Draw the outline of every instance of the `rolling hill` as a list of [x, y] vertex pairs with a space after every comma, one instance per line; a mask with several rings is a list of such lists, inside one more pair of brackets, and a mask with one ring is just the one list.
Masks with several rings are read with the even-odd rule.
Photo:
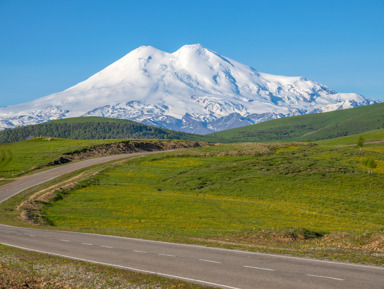
[[194, 140], [215, 141], [215, 137], [198, 135], [174, 131], [162, 128], [142, 124], [128, 120], [97, 117], [77, 117], [51, 121], [46, 123], [21, 127], [0, 131], [0, 143], [14, 142], [41, 136], [48, 137], [75, 139], [125, 139], [129, 138], [134, 139], [171, 139]]
[[0, 142], [13, 142], [40, 136], [76, 139], [121, 139], [126, 138], [143, 139], [177, 139], [214, 142], [257, 142], [280, 141], [315, 141], [347, 136], [384, 128], [384, 102], [367, 106], [330, 112], [282, 118], [248, 126], [227, 130], [206, 135], [198, 135], [175, 131], [153, 126], [149, 126], [128, 120], [98, 117], [81, 117], [56, 120], [41, 124], [33, 125], [0, 131]]
[[253, 125], [214, 133], [208, 136], [216, 137], [223, 139], [227, 142], [257, 142], [280, 141], [304, 141], [308, 140], [313, 141], [328, 139], [356, 134], [378, 129], [384, 128], [384, 103], [380, 103], [367, 106], [318, 114], [314, 114], [277, 119]]

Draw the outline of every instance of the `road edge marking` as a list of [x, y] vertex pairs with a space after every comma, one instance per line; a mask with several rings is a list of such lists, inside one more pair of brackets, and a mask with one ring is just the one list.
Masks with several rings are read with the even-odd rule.
[[254, 269], [258, 270], [269, 271], [273, 272], [276, 271], [276, 270], [268, 268], [259, 267], [251, 266], [244, 265], [241, 267], [246, 268]]
[[0, 242], [0, 244], [7, 246], [16, 248], [29, 251], [66, 258], [81, 261], [102, 265], [123, 269], [141, 273], [156, 275], [158, 276], [172, 278], [185, 281], [221, 287], [221, 288], [232, 289], [242, 289], [240, 288], [211, 282], [202, 280], [173, 275], [157, 272], [130, 267], [126, 266], [107, 263], [91, 260], [70, 256], [38, 250], [9, 244]]
[[318, 275], [307, 274], [305, 275], [311, 277], [320, 278], [329, 279], [339, 281], [345, 281], [345, 279], [344, 279], [333, 277]]

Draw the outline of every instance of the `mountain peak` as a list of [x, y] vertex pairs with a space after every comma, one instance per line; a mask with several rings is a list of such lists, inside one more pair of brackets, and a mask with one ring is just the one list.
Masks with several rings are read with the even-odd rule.
[[180, 48], [179, 48], [178, 52], [180, 50], [192, 50], [197, 51], [195, 50], [200, 50], [207, 49], [200, 44], [198, 43], [195, 44], [190, 44], [184, 45]]
[[210, 51], [211, 50], [209, 50], [201, 45], [202, 44], [193, 44], [189, 45], [185, 45], [183, 46], [175, 52], [172, 54], [177, 55], [186, 55], [201, 55], [205, 54]]
[[184, 45], [174, 53], [168, 53], [151, 46], [140, 46], [123, 57], [88, 79], [64, 91], [40, 98], [29, 103], [0, 108], [0, 129], [10, 127], [44, 122], [53, 119], [88, 115], [127, 119], [181, 131], [199, 133], [207, 133], [242, 126], [280, 117], [327, 111], [369, 104], [373, 102], [357, 94], [336, 93], [325, 86], [300, 77], [287, 77], [256, 72], [253, 68], [223, 56], [198, 44]]
[[161, 53], [160, 54], [166, 53], [165, 52], [156, 48], [152, 46], [147, 46], [143, 45], [135, 49], [126, 55], [135, 54], [144, 55], [148, 55]]
[[[142, 45], [128, 53], [127, 55], [132, 53], [137, 54], [144, 54], [159, 53], [163, 53], [170, 54], [152, 46]], [[184, 45], [172, 54], [176, 54], [182, 52], [193, 52], [209, 50], [201, 45], [202, 44], [196, 43], [198, 44], [192, 44]]]

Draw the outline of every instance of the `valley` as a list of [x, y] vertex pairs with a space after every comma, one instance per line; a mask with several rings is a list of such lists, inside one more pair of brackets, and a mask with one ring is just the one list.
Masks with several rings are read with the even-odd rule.
[[[382, 257], [376, 258], [375, 254], [382, 254], [383, 208], [381, 191], [384, 191], [382, 180], [384, 158], [377, 151], [383, 144], [366, 146], [363, 156], [355, 147], [326, 147], [308, 144], [293, 144], [240, 144], [191, 149], [131, 160], [110, 169], [104, 170], [80, 183], [77, 189], [55, 193], [42, 209], [43, 219], [55, 229], [88, 232], [160, 240], [244, 248], [269, 252], [282, 252], [319, 257], [335, 258], [340, 260], [372, 262], [380, 264]], [[365, 174], [362, 160], [372, 156], [379, 164], [373, 175]], [[369, 251], [372, 242], [381, 244]], [[335, 251], [335, 244], [340, 248]]]
[[[45, 184], [8, 200], [0, 206], [2, 223], [33, 228], [42, 228], [50, 230], [64, 230], [112, 235], [194, 244], [296, 256], [381, 265], [383, 261], [382, 184], [382, 144], [364, 145], [364, 155], [356, 147], [343, 147], [305, 143], [239, 143], [186, 149], [106, 164], [80, 171], [92, 173], [84, 179], [78, 179], [78, 185], [68, 189], [61, 183], [80, 174], [75, 172], [51, 182], [51, 186], [57, 184], [62, 190], [55, 187], [49, 198], [37, 199], [49, 185]], [[19, 218], [23, 211], [19, 204], [26, 199], [43, 204], [40, 210], [42, 218], [24, 220]], [[361, 160], [373, 156], [379, 164], [372, 175], [365, 172]], [[97, 242], [84, 240], [84, 244]]]
[[0, 0], [1, 44], [0, 85], [0, 289], [276, 289], [384, 289], [384, 114], [383, 1], [200, 1], [50, 1]]
[[[357, 136], [352, 129], [344, 137], [334, 138], [327, 131], [333, 124], [340, 129], [343, 122], [361, 122], [362, 126], [376, 128], [370, 124], [380, 117], [380, 104], [356, 109], [287, 119], [285, 124], [303, 127], [302, 136], [308, 136], [305, 126], [306, 118], [321, 117], [319, 122], [310, 121], [318, 126], [313, 135], [322, 131], [327, 133], [315, 142], [236, 142], [229, 135], [211, 136], [190, 135], [194, 141], [159, 139], [142, 140], [126, 139], [63, 139], [47, 136], [11, 143], [0, 143], [1, 158], [0, 173], [2, 194], [22, 182], [29, 185], [0, 205], [0, 223], [18, 227], [3, 227], [4, 244], [10, 244], [14, 234], [29, 235], [21, 227], [47, 230], [39, 234], [39, 242], [34, 245], [22, 236], [15, 244], [21, 248], [34, 248], [38, 253], [47, 252], [44, 248], [50, 244], [51, 233], [67, 231], [117, 236], [128, 238], [124, 246], [133, 247], [129, 254], [151, 251], [148, 262], [162, 264], [164, 256], [177, 253], [164, 253], [156, 248], [149, 249], [135, 242], [129, 246], [131, 238], [139, 243], [148, 240], [239, 250], [246, 252], [273, 254], [284, 256], [313, 258], [326, 261], [373, 265], [380, 269], [384, 259], [383, 189], [384, 158], [383, 129], [363, 130]], [[139, 272], [158, 272], [184, 280], [203, 280], [202, 284], [224, 288], [237, 288], [231, 280], [221, 282], [213, 276], [184, 274], [181, 270], [176, 275], [152, 266], [139, 268]], [[115, 123], [121, 124], [126, 121], [94, 118], [76, 119], [60, 120], [53, 131], [62, 129], [73, 123], [83, 135], [87, 128], [104, 121], [106, 125], [100, 132], [100, 137]], [[99, 249], [86, 255], [76, 247], [71, 247], [74, 253], [68, 255], [66, 245], [55, 248], [60, 256], [110, 264], [108, 260], [98, 257]], [[90, 244], [101, 242], [80, 234], [77, 238], [86, 238], [79, 243]], [[280, 128], [276, 120], [259, 125]], [[357, 138], [363, 138], [362, 150], [356, 147]], [[152, 277], [141, 274], [137, 284]], [[138, 270], [139, 260], [127, 267]], [[61, 240], [71, 240], [71, 235], [62, 235]], [[180, 288], [195, 288], [187, 283], [183, 283]], [[276, 275], [272, 282], [285, 282]], [[114, 246], [108, 241], [102, 251]], [[16, 249], [5, 249], [11, 254], [18, 254]], [[368, 160], [373, 160], [374, 167], [368, 167]], [[197, 261], [206, 259], [203, 252]], [[226, 140], [222, 143], [213, 142], [214, 139]], [[121, 257], [121, 264], [126, 264], [125, 257]], [[283, 267], [275, 271], [287, 272]], [[259, 124], [245, 129], [256, 129]], [[154, 131], [143, 126], [143, 131]], [[292, 288], [297, 288], [298, 284], [292, 283]], [[250, 288], [245, 284], [239, 288]], [[242, 270], [235, 274], [243, 274]], [[325, 272], [325, 276], [333, 275]]]

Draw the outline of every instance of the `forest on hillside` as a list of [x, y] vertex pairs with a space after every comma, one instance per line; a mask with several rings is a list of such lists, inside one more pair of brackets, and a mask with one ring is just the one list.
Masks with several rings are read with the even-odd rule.
[[94, 121], [90, 122], [52, 122], [10, 129], [6, 129], [0, 132], [0, 142], [3, 143], [15, 142], [37, 137], [50, 137], [76, 139], [125, 139], [129, 138], [134, 139], [173, 139], [196, 140], [198, 136], [194, 135], [141, 124], [132, 122], [130, 123], [117, 122]]

